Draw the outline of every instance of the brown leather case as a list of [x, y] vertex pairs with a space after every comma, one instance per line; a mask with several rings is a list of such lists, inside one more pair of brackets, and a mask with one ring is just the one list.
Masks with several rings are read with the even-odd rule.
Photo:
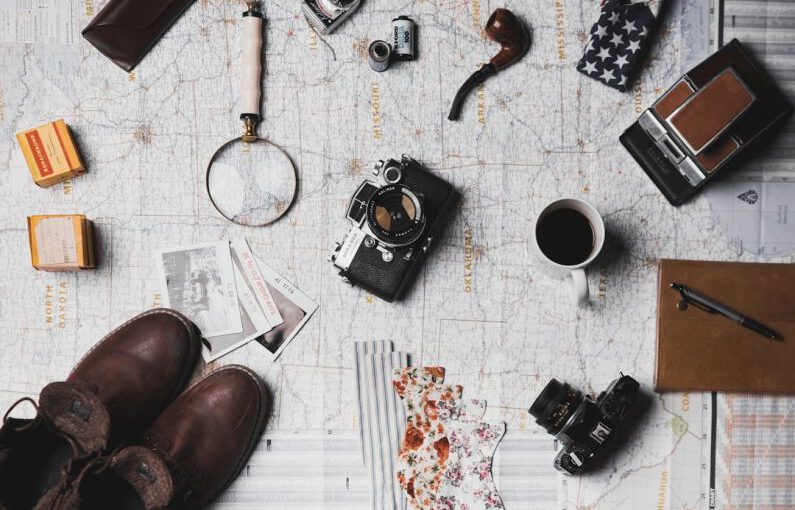
[[131, 71], [185, 10], [192, 4], [194, 0], [111, 0], [82, 31], [83, 37], [114, 62], [126, 71]]
[[[795, 392], [795, 264], [773, 264], [661, 260], [659, 264], [657, 351], [655, 391], [716, 391], [782, 394]], [[772, 341], [720, 315], [709, 313], [691, 305], [684, 311], [677, 310], [680, 294], [669, 286], [671, 282], [681, 283], [773, 329], [783, 336], [783, 341]]]

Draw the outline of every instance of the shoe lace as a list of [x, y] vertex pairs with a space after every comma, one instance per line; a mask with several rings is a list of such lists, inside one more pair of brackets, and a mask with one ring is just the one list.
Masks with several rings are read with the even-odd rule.
[[[48, 508], [38, 508], [35, 510], [61, 510], [65, 508], [68, 501], [68, 496], [79, 489], [83, 481], [87, 476], [100, 474], [106, 470], [111, 466], [112, 460], [118, 452], [122, 450], [125, 446], [120, 446], [105, 456], [98, 456], [88, 462], [73, 479], [68, 476], [68, 472], [63, 471], [61, 481], [57, 489], [57, 494]], [[169, 510], [170, 507], [164, 507], [158, 510]]]
[[[13, 432], [23, 432], [34, 428], [40, 424], [44, 425], [49, 432], [61, 438], [66, 441], [72, 451], [73, 458], [81, 457], [81, 449], [73, 438], [69, 435], [59, 430], [48, 420], [44, 419], [35, 400], [29, 397], [23, 397], [12, 404], [3, 416], [3, 426], [8, 426]], [[36, 412], [36, 416], [27, 422], [19, 425], [9, 424], [11, 412], [21, 404], [26, 402], [30, 403]]]
[[39, 416], [39, 408], [36, 402], [32, 398], [28, 397], [21, 398], [11, 405], [4, 415], [3, 418], [3, 426], [7, 425], [9, 420], [11, 419], [10, 415], [15, 408], [24, 402], [28, 402], [32, 405], [36, 412], [36, 418], [28, 423], [18, 427], [14, 427], [9, 425], [14, 431], [22, 431], [32, 427], [30, 426]]
[[[41, 424], [51, 433], [63, 439], [69, 446], [73, 455], [61, 469], [61, 476], [58, 484], [49, 491], [54, 491], [55, 496], [52, 500], [48, 508], [38, 507], [42, 510], [57, 510], [63, 506], [70, 487], [74, 483], [77, 488], [84, 478], [95, 466], [100, 466], [95, 470], [96, 474], [106, 469], [113, 454], [106, 456], [99, 456], [92, 459], [81, 469], [77, 477], [72, 481], [70, 475], [74, 467], [75, 458], [80, 460], [82, 451], [74, 439], [69, 435], [59, 430], [48, 420], [44, 418], [37, 403], [31, 397], [23, 397], [12, 404], [3, 417], [3, 426], [7, 426], [14, 432], [23, 432], [34, 428]], [[12, 411], [24, 402], [30, 403], [36, 412], [36, 416], [32, 419], [18, 425], [10, 423]]]
[[95, 457], [89, 461], [80, 470], [75, 477], [69, 476], [72, 469], [71, 462], [62, 468], [60, 482], [55, 488], [51, 489], [55, 494], [48, 507], [44, 508], [37, 508], [37, 510], [59, 510], [65, 507], [70, 495], [71, 495], [80, 488], [83, 481], [87, 476], [100, 474], [110, 466], [112, 459], [115, 455], [123, 447], [119, 447], [108, 454]]

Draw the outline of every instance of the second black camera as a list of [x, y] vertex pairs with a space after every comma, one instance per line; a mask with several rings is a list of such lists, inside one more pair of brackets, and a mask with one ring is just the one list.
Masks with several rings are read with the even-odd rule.
[[554, 466], [565, 474], [570, 475], [577, 474], [585, 470], [598, 452], [615, 437], [637, 399], [639, 391], [639, 384], [633, 377], [622, 375], [594, 400], [591, 396], [585, 395], [568, 384], [552, 379], [542, 391], [530, 408], [529, 412], [541, 426], [561, 442], [562, 447], [554, 461]]

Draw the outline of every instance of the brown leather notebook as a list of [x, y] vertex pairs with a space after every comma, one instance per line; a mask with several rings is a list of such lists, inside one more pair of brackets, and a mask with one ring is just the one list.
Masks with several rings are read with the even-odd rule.
[[[658, 275], [658, 310], [655, 391], [716, 391], [782, 394], [795, 392], [795, 264], [773, 264], [660, 260]], [[681, 283], [746, 316], [762, 323], [780, 334], [784, 340], [772, 341], [720, 315], [709, 313], [692, 305], [681, 311], [676, 307], [681, 299], [679, 292], [669, 287], [672, 282]]]

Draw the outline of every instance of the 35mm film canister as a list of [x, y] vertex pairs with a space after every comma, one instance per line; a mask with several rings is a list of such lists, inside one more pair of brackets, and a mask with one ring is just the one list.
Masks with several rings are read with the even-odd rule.
[[389, 68], [393, 53], [392, 47], [386, 42], [382, 40], [375, 40], [370, 45], [368, 49], [368, 59], [370, 67], [377, 72], [383, 72]]
[[415, 60], [417, 56], [416, 26], [414, 22], [406, 16], [400, 16], [392, 20], [392, 27], [394, 60], [407, 61]]

